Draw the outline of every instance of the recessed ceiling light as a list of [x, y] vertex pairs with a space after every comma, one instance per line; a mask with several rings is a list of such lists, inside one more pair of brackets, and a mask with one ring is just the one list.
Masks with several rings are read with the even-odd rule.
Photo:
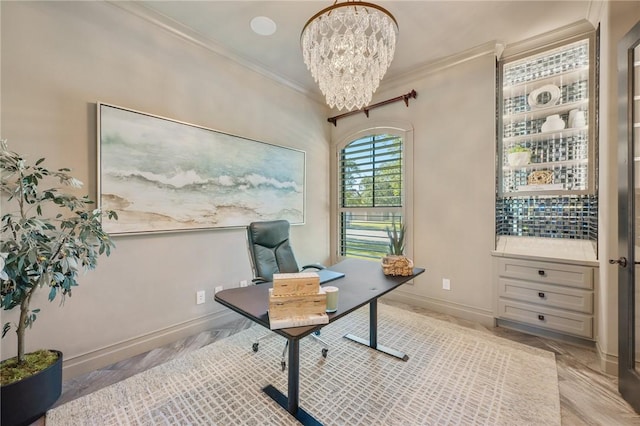
[[256, 33], [260, 35], [267, 36], [271, 35], [275, 33], [277, 27], [275, 22], [271, 19], [267, 17], [262, 16], [258, 16], [253, 18], [250, 23], [252, 30]]

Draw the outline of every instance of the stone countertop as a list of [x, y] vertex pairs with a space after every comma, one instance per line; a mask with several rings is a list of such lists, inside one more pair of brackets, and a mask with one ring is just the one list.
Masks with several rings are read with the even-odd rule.
[[526, 258], [530, 260], [550, 261], [598, 267], [599, 263], [597, 257], [595, 246], [595, 242], [586, 240], [558, 239], [549, 238], [531, 237], [501, 236], [497, 240], [496, 250], [492, 251], [492, 255], [498, 257], [513, 257]]

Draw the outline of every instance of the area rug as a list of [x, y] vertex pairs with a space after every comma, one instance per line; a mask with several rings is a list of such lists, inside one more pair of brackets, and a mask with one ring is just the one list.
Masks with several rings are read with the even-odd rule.
[[[313, 339], [305, 338], [300, 342], [300, 406], [326, 425], [560, 425], [560, 406], [555, 358], [552, 353], [394, 307], [380, 304], [378, 311], [378, 343], [408, 353], [409, 359], [405, 362], [362, 346], [343, 337], [347, 332], [368, 338], [368, 308], [363, 308], [322, 329], [322, 338], [331, 345], [327, 359], [321, 357], [321, 347]], [[286, 393], [288, 374], [280, 370], [280, 357], [285, 340], [278, 335], [261, 341], [259, 351], [255, 354], [251, 348], [253, 340], [269, 330], [255, 326], [220, 341], [49, 411], [46, 417], [46, 425], [297, 425], [296, 421], [260, 390], [269, 383]]]

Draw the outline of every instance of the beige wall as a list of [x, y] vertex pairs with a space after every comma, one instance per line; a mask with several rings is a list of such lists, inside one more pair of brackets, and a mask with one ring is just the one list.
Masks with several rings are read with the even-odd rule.
[[[115, 6], [100, 2], [1, 2], [2, 75], [1, 134], [14, 149], [33, 159], [45, 157], [50, 167], [70, 167], [92, 197], [96, 197], [96, 101], [105, 102], [275, 144], [305, 150], [307, 155], [306, 225], [292, 227], [292, 238], [299, 262], [326, 262], [329, 250], [328, 189], [329, 130], [326, 107], [297, 92], [171, 34]], [[169, 234], [115, 237], [117, 248], [109, 258], [102, 258], [97, 269], [84, 276], [64, 307], [46, 301], [46, 291], [39, 294], [31, 307], [43, 309], [28, 337], [27, 351], [46, 346], [64, 351], [66, 377], [100, 366], [228, 318], [226, 309], [212, 301], [214, 286], [237, 286], [240, 280], [251, 278], [244, 228]], [[16, 345], [12, 334], [2, 340], [1, 359], [14, 355]], [[195, 292], [207, 289], [207, 303], [195, 306]], [[2, 312], [2, 323], [16, 320], [16, 313]]]
[[[493, 291], [491, 261], [491, 252], [495, 247], [494, 203], [495, 181], [495, 54], [491, 46], [487, 46], [482, 53], [475, 52], [462, 62], [436, 66], [409, 81], [396, 82], [375, 95], [373, 103], [402, 95], [415, 88], [419, 96], [407, 107], [401, 102], [372, 110], [369, 118], [360, 114], [341, 119], [332, 132], [332, 144], [337, 143], [357, 130], [395, 122], [413, 129], [413, 165], [414, 181], [412, 214], [413, 257], [415, 265], [426, 268], [426, 272], [417, 278], [412, 286], [404, 286], [388, 296], [442, 311], [492, 324]], [[442, 277], [451, 279], [451, 291], [442, 290]]]

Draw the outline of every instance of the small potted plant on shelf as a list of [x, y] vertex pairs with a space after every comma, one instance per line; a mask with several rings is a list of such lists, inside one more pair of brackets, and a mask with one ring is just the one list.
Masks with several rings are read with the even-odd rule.
[[386, 231], [389, 239], [389, 251], [388, 255], [382, 258], [382, 267], [385, 275], [404, 276], [410, 276], [413, 272], [413, 261], [404, 256], [406, 228], [404, 224], [397, 225], [395, 220], [393, 220], [391, 228], [387, 227]]
[[531, 150], [523, 145], [518, 144], [511, 147], [507, 156], [507, 160], [511, 167], [520, 167], [525, 166], [531, 162]]
[[531, 150], [522, 145], [518, 144], [510, 148], [508, 152], [508, 162], [511, 167], [519, 167], [524, 166], [530, 163], [531, 157]]
[[[61, 394], [62, 372], [62, 353], [56, 350], [42, 350], [25, 354], [25, 333], [34, 323], [40, 310], [31, 308], [32, 297], [40, 289], [47, 290], [49, 302], [60, 296], [63, 303], [66, 296], [71, 296], [72, 288], [78, 285], [78, 272], [96, 268], [98, 257], [103, 254], [109, 255], [114, 245], [109, 235], [102, 230], [101, 221], [103, 214], [117, 220], [116, 213], [89, 207], [94, 203], [87, 196], [80, 198], [72, 194], [60, 192], [60, 186], [80, 187], [82, 183], [68, 174], [69, 169], [50, 170], [42, 166], [43, 158], [30, 165], [18, 154], [7, 149], [6, 141], [0, 141], [0, 195], [2, 202], [0, 253], [0, 306], [5, 310], [19, 309], [19, 320], [14, 324], [8, 322], [3, 325], [2, 338], [14, 327], [17, 338], [17, 355], [0, 363], [1, 425], [27, 424], [42, 416]], [[57, 186], [51, 186], [51, 181], [57, 181]]]

